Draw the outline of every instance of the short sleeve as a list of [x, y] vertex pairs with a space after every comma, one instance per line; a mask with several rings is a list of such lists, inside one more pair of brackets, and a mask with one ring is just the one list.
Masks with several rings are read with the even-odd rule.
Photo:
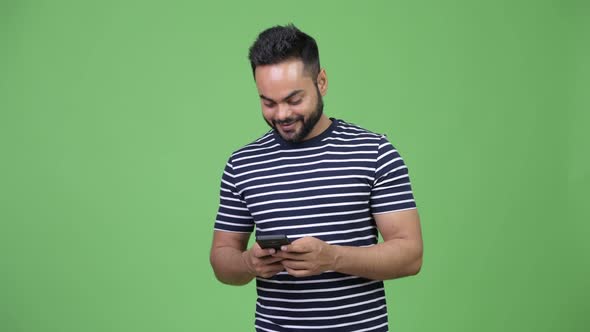
[[379, 144], [375, 175], [371, 192], [371, 210], [373, 214], [379, 214], [416, 208], [415, 202], [411, 186], [408, 170], [402, 158], [398, 152], [385, 136], [382, 136]]
[[245, 202], [237, 191], [234, 181], [234, 177], [235, 177], [230, 159], [226, 165], [222, 177], [220, 187], [220, 201], [215, 224], [215, 230], [234, 232], [249, 233], [253, 231], [254, 227], [254, 222]]

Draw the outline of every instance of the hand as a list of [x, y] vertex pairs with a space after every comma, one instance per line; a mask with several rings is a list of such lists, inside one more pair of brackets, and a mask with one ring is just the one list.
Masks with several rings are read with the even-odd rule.
[[283, 266], [280, 262], [283, 258], [271, 256], [277, 251], [274, 249], [262, 249], [256, 242], [252, 248], [242, 253], [242, 257], [251, 274], [265, 278], [269, 278], [286, 269]]
[[298, 277], [317, 275], [323, 272], [334, 269], [336, 257], [336, 247], [314, 237], [305, 237], [297, 240], [288, 245], [281, 247], [281, 250], [276, 252], [273, 256], [282, 259], [281, 264], [289, 274]]

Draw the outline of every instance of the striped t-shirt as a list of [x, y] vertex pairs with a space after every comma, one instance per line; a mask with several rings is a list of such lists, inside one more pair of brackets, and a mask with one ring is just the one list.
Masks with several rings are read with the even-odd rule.
[[[226, 166], [221, 181], [220, 204], [215, 225], [216, 230], [234, 232], [251, 232], [256, 229], [256, 235], [285, 234], [292, 240], [311, 235], [333, 245], [358, 246], [371, 246], [377, 244], [378, 232], [372, 215], [416, 208], [407, 169], [400, 155], [384, 135], [376, 134], [340, 120], [333, 119], [330, 127], [318, 136], [300, 143], [291, 143], [284, 140], [273, 129], [254, 142], [233, 153]], [[388, 331], [387, 310], [383, 282], [329, 271], [317, 276], [297, 278], [282, 272], [268, 279], [258, 277], [256, 281], [258, 297], [256, 305], [255, 325], [257, 331], [296, 331], [300, 330], [345, 331]]]

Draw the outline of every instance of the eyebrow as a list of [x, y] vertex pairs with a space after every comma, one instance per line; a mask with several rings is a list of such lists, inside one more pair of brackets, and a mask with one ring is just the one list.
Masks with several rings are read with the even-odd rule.
[[[297, 89], [299, 90], [295, 90], [288, 94], [282, 101], [286, 101], [296, 95], [304, 91], [303, 89]], [[261, 98], [268, 101], [275, 103], [276, 103], [276, 101], [261, 94], [260, 97]]]

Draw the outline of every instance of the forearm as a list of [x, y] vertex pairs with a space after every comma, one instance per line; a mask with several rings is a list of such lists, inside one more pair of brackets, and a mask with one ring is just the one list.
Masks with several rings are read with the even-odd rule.
[[394, 239], [369, 247], [331, 246], [334, 251], [334, 270], [346, 274], [359, 276], [370, 279], [377, 280], [383, 280], [399, 278], [417, 274], [421, 268], [422, 260], [422, 248], [421, 244], [405, 239]]
[[243, 254], [244, 252], [235, 248], [227, 246], [220, 247], [217, 247], [212, 249], [210, 257], [211, 264], [218, 280], [226, 284], [235, 285], [244, 285], [250, 282], [254, 278], [254, 274], [250, 272], [243, 258]]

